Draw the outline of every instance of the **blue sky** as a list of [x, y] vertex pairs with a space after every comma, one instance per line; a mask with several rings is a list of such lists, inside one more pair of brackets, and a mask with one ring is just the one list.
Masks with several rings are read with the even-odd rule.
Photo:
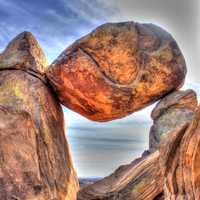
[[[199, 65], [200, 61], [200, 42], [198, 36], [200, 34], [199, 5], [197, 0], [123, 0], [39, 0], [0, 0], [0, 53], [4, 49], [8, 42], [19, 33], [25, 31], [31, 31], [36, 37], [43, 48], [50, 64], [66, 47], [77, 39], [91, 31], [99, 25], [106, 22], [127, 21], [151, 22], [159, 25], [166, 29], [175, 37], [185, 56], [188, 68], [188, 74], [184, 88], [191, 88], [196, 90], [200, 97], [200, 69]], [[136, 113], [123, 119], [107, 123], [98, 123], [92, 122], [64, 108], [66, 123], [67, 136], [72, 150], [73, 158], [79, 176], [103, 176], [108, 174], [120, 164], [129, 162], [139, 155], [144, 149], [148, 147], [148, 136], [149, 128], [152, 123], [149, 116], [153, 106]]]
[[104, 7], [99, 4], [97, 0], [88, 2], [79, 0], [68, 1], [64, 0], [44, 0], [46, 1], [36, 0], [33, 1], [29, 0], [0, 0], [0, 26], [1, 30], [0, 35], [0, 48], [2, 51], [9, 40], [19, 33], [25, 30], [30, 31], [35, 35], [44, 49], [49, 61], [50, 62], [58, 56], [68, 45], [81, 36], [87, 33], [102, 23], [108, 20], [109, 15], [107, 13], [113, 12], [109, 9], [105, 11]]

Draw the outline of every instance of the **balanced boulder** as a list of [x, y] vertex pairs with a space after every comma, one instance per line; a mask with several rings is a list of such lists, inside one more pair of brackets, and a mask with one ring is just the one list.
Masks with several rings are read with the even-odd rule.
[[99, 121], [107, 121], [120, 118], [139, 110], [154, 102], [168, 93], [181, 87], [184, 81], [186, 73], [186, 67], [184, 58], [177, 44], [171, 35], [161, 28], [152, 24], [142, 24], [131, 22], [126, 22], [122, 23], [110, 23], [102, 25], [84, 37], [75, 42], [58, 57], [49, 68], [47, 72], [47, 77], [55, 90], [62, 104], [75, 111], [92, 120]]

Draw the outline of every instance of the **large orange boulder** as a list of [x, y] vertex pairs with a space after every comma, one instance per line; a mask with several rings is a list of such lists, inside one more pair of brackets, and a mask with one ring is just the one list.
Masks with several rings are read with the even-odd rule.
[[131, 22], [125, 22], [123, 23], [110, 23], [102, 25], [84, 37], [74, 43], [61, 54], [57, 60], [55, 60], [48, 70], [47, 75], [59, 98], [62, 104], [75, 111], [92, 120], [99, 121], [107, 121], [123, 117], [143, 108], [159, 99], [168, 93], [179, 88], [183, 84], [186, 73], [186, 67], [184, 58], [176, 42], [171, 35], [161, 28], [152, 24], [142, 24]]

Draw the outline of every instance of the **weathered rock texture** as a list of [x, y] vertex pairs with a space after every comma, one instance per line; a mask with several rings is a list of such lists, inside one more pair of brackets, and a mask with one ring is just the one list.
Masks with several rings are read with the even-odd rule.
[[123, 23], [109, 23], [99, 27], [88, 35], [75, 42], [73, 45], [66, 49], [56, 61], [50, 67], [47, 75], [57, 94], [60, 100], [64, 105], [90, 119], [98, 121], [106, 121], [123, 117], [148, 105], [154, 102], [166, 94], [180, 87], [184, 80], [186, 72], [186, 68], [184, 59], [175, 41], [172, 36], [162, 29], [152, 24], [142, 24], [131, 22], [125, 22]]
[[195, 114], [194, 118], [190, 124], [180, 131], [171, 135], [167, 135], [166, 139], [162, 141], [160, 152], [160, 165], [163, 176], [165, 177], [164, 182], [164, 192], [166, 200], [200, 200], [200, 106]]
[[[24, 32], [15, 38], [0, 56], [0, 200], [76, 200], [79, 187], [64, 133], [64, 123], [62, 110], [59, 101], [68, 107], [92, 120], [101, 121], [106, 121], [123, 117], [152, 103], [167, 94], [179, 88], [184, 81], [186, 70], [184, 59], [174, 39], [162, 29], [152, 24], [141, 24], [130, 22], [125, 23], [105, 24], [76, 42], [63, 53], [51, 66], [46, 75], [47, 66], [45, 57], [35, 38], [30, 33]], [[91, 185], [85, 187], [79, 192], [78, 200], [159, 200], [163, 199], [170, 200], [199, 200], [200, 194], [200, 106], [197, 110], [197, 100], [195, 92], [191, 90], [177, 91], [167, 96], [158, 103], [152, 114], [154, 124], [151, 130], [150, 143], [150, 154], [145, 154], [130, 164], [120, 167], [111, 175]], [[50, 82], [59, 98], [56, 97], [50, 86]]]
[[45, 59], [42, 52], [34, 38], [31, 34], [26, 32], [21, 34], [10, 43], [8, 47], [0, 57], [0, 125], [0, 199], [5, 200], [17, 199], [24, 200], [75, 200], [78, 187], [78, 183], [72, 163], [71, 158], [65, 136], [63, 114], [61, 107], [58, 100], [51, 89], [47, 84], [42, 74], [43, 70], [46, 68]]
[[185, 91], [177, 91], [167, 96], [160, 101], [153, 110], [151, 114], [152, 118], [154, 121], [154, 123], [150, 131], [149, 146], [151, 152], [157, 150], [159, 146], [161, 139], [174, 130], [187, 122], [191, 121], [193, 117], [198, 104], [197, 97], [195, 92], [191, 90], [187, 90]]
[[113, 174], [91, 185], [87, 186], [80, 191], [78, 196], [78, 200], [137, 200], [152, 200], [157, 198], [162, 195], [163, 188], [162, 183], [163, 185], [163, 180], [161, 174], [159, 166], [159, 153], [158, 151], [146, 157], [141, 158], [136, 160], [128, 165], [122, 166], [116, 170]]
[[174, 128], [170, 133], [165, 135], [165, 139], [162, 139], [158, 150], [146, 156], [136, 160], [132, 163], [130, 165], [122, 166], [111, 175], [93, 184], [83, 188], [79, 193], [78, 200], [162, 200], [187, 200], [200, 200], [200, 174], [200, 131], [200, 106], [194, 113], [192, 118], [190, 121], [186, 121], [179, 126]]

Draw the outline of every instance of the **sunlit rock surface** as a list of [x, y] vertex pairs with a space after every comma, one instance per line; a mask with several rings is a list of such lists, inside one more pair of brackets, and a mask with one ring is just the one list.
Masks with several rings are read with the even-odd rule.
[[161, 172], [164, 177], [164, 193], [165, 199], [170, 200], [183, 200], [187, 199], [192, 200], [198, 200], [200, 196], [200, 177], [199, 175], [200, 163], [200, 108], [199, 106], [195, 113], [193, 118], [190, 123], [186, 122], [181, 131], [166, 135], [166, 139], [161, 141], [160, 150], [160, 166]]
[[122, 23], [110, 23], [102, 25], [89, 34], [74, 43], [61, 54], [57, 60], [55, 60], [48, 70], [47, 75], [60, 100], [64, 105], [73, 110], [92, 120], [99, 121], [107, 121], [123, 117], [136, 111], [141, 109], [154, 102], [168, 93], [180, 87], [184, 81], [186, 70], [185, 62], [182, 54], [177, 44], [170, 34], [156, 25], [150, 24], [142, 24], [131, 22], [126, 22]]

